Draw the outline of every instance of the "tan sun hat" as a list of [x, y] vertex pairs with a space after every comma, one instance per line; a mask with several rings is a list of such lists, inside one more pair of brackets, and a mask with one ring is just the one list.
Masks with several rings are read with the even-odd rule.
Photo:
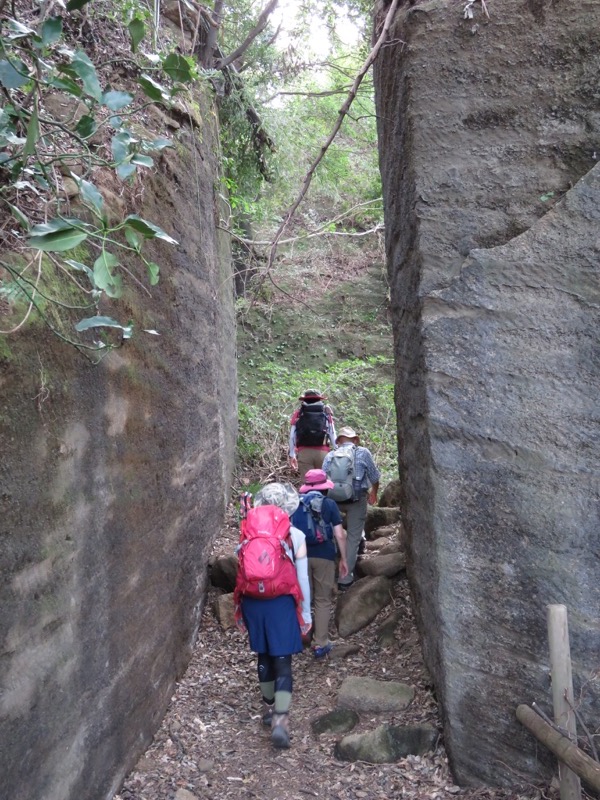
[[336, 444], [342, 436], [351, 440], [356, 440], [357, 444], [359, 437], [355, 430], [349, 426], [345, 426], [340, 429], [337, 433]]

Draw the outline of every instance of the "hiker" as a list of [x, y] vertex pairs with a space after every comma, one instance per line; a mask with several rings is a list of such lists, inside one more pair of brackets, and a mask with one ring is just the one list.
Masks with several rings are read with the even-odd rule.
[[[299, 495], [291, 484], [271, 483], [264, 486], [256, 495], [254, 505], [242, 522], [242, 534], [238, 552], [239, 567], [234, 596], [235, 616], [239, 627], [248, 631], [250, 649], [257, 654], [258, 679], [264, 705], [262, 720], [264, 725], [270, 727], [272, 744], [277, 748], [288, 748], [290, 743], [288, 717], [292, 694], [292, 654], [303, 652], [302, 636], [308, 636], [312, 625], [306, 544], [304, 533], [290, 525], [289, 518], [299, 506]], [[251, 536], [249, 530], [257, 517], [259, 522], [255, 539], [266, 548], [265, 538], [272, 542], [274, 537], [280, 562], [270, 558], [270, 564], [280, 563], [279, 571], [273, 579], [260, 580], [254, 584], [248, 577], [244, 536]], [[262, 568], [266, 558], [261, 554], [256, 565], [257, 571]], [[273, 533], [265, 537], [265, 530], [270, 524]]]
[[322, 465], [329, 480], [334, 484], [328, 493], [328, 497], [335, 500], [340, 510], [346, 512], [347, 548], [347, 556], [348, 574], [338, 579], [338, 590], [346, 591], [354, 581], [354, 570], [364, 528], [367, 512], [367, 504], [375, 505], [377, 501], [380, 473], [369, 450], [359, 445], [359, 437], [355, 430], [347, 426], [341, 428], [336, 440], [337, 449], [327, 454]]
[[307, 470], [315, 468], [321, 468], [324, 457], [335, 444], [336, 435], [332, 411], [330, 407], [325, 404], [326, 397], [314, 389], [308, 389], [299, 398], [300, 406], [293, 414], [290, 421], [289, 450], [289, 462], [292, 470], [299, 471], [300, 482], [303, 482]]
[[340, 553], [339, 570], [339, 578], [343, 579], [349, 573], [346, 558], [346, 533], [342, 525], [342, 518], [336, 503], [327, 497], [328, 490], [334, 486], [322, 469], [311, 469], [306, 472], [304, 483], [300, 488], [300, 504], [291, 519], [293, 525], [305, 533], [308, 556], [308, 570], [312, 600], [314, 609], [312, 650], [316, 659], [324, 658], [331, 650], [333, 645], [328, 636], [334, 586], [336, 577], [336, 560], [337, 556], [336, 543]]

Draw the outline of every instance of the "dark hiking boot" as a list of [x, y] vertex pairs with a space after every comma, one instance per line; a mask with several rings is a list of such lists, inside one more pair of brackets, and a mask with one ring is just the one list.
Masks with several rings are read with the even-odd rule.
[[269, 704], [263, 701], [263, 712], [261, 720], [264, 726], [270, 728], [272, 725], [273, 712], [274, 706], [273, 704]]
[[274, 747], [280, 749], [285, 749], [289, 748], [290, 744], [289, 730], [288, 713], [280, 714], [274, 713], [272, 719], [272, 727], [271, 740]]

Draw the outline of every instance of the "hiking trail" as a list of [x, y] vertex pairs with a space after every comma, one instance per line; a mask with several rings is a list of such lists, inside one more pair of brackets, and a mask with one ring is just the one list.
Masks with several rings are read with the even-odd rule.
[[[405, 683], [414, 688], [414, 699], [405, 710], [391, 714], [362, 713], [353, 733], [367, 732], [384, 723], [403, 725], [429, 723], [440, 730], [438, 708], [424, 663], [413, 616], [407, 579], [403, 574], [393, 582], [392, 602], [366, 627], [343, 640], [336, 636], [333, 620], [329, 629], [336, 644], [330, 656], [318, 662], [309, 649], [293, 657], [294, 691], [290, 715], [291, 749], [276, 752], [271, 745], [270, 732], [261, 725], [261, 699], [257, 684], [255, 656], [249, 649], [246, 635], [233, 628], [224, 630], [214, 614], [214, 603], [223, 590], [210, 588], [193, 657], [175, 692], [166, 715], [150, 746], [113, 800], [222, 800], [226, 798], [305, 800], [310, 797], [349, 800], [401, 797], [406, 798], [453, 798], [501, 800], [542, 796], [533, 786], [523, 794], [491, 788], [463, 789], [454, 784], [440, 734], [434, 750], [421, 756], [409, 756], [394, 763], [378, 764], [337, 760], [333, 749], [341, 734], [314, 734], [310, 723], [336, 707], [338, 691], [344, 679], [350, 676]], [[232, 555], [239, 536], [235, 511], [230, 508], [229, 521], [214, 543], [211, 561]], [[394, 618], [393, 635], [384, 635], [383, 623]], [[370, 543], [366, 559], [374, 553], [376, 543], [389, 542], [393, 536]], [[343, 645], [355, 653], [339, 658]]]

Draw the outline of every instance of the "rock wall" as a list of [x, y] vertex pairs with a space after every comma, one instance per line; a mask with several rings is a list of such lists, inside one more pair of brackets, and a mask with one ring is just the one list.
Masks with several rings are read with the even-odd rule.
[[598, 679], [600, 585], [598, 401], [600, 354], [598, 349], [600, 190], [600, 52], [597, 46], [600, 6], [590, 0], [575, 4], [537, 0], [505, 0], [473, 7], [474, 18], [465, 20], [462, 3], [437, 0], [402, 6], [375, 72], [386, 221], [386, 241], [393, 310], [404, 522], [410, 541], [409, 570], [428, 662], [443, 710], [445, 741], [456, 778], [464, 784], [510, 785], [548, 775], [552, 761], [513, 717], [516, 705], [535, 700], [551, 714], [545, 606], [563, 602], [568, 607], [576, 692], [584, 720], [597, 729], [600, 686]]
[[[160, 723], [177, 679], [185, 669], [198, 628], [206, 588], [208, 553], [224, 514], [236, 439], [236, 370], [232, 272], [228, 243], [216, 231], [217, 133], [211, 103], [203, 100], [192, 131], [185, 115], [175, 135], [176, 150], [165, 150], [155, 173], [129, 209], [157, 223], [180, 242], [176, 248], [157, 241], [147, 255], [161, 265], [161, 280], [150, 299], [133, 285], [117, 309], [103, 308], [102, 312], [136, 319], [137, 334], [122, 348], [94, 367], [35, 322], [1, 345], [0, 489], [0, 642], [0, 796], [18, 800], [97, 800], [111, 798]], [[157, 329], [161, 337], [141, 333], [140, 328]]]

